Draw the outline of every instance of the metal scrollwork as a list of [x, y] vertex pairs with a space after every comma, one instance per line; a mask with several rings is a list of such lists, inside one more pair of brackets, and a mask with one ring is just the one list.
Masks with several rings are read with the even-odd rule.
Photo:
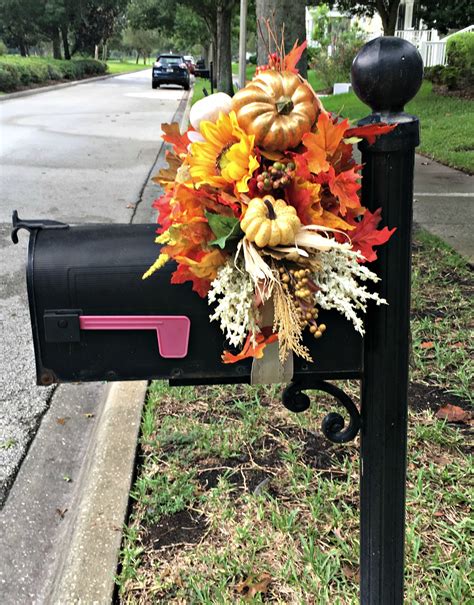
[[284, 406], [291, 411], [298, 413], [305, 411], [310, 407], [310, 399], [303, 391], [308, 389], [323, 391], [334, 397], [347, 411], [350, 417], [350, 422], [346, 428], [344, 419], [339, 413], [331, 412], [324, 417], [321, 428], [326, 438], [335, 443], [345, 443], [354, 439], [360, 428], [360, 414], [358, 409], [350, 397], [342, 390], [336, 386], [323, 380], [317, 381], [308, 381], [302, 380], [290, 383], [285, 389], [282, 395], [282, 401]]

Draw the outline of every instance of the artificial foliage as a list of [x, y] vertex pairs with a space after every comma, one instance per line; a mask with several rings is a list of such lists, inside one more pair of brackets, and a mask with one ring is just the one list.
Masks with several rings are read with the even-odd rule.
[[157, 242], [161, 247], [157, 260], [143, 277], [148, 277], [168, 262], [177, 263], [170, 280], [174, 284], [190, 283], [198, 296], [207, 297], [210, 307], [210, 321], [218, 321], [227, 342], [235, 350], [223, 352], [223, 363], [233, 363], [248, 357], [262, 358], [267, 344], [278, 340], [280, 361], [284, 362], [291, 353], [312, 362], [309, 348], [302, 342], [305, 330], [317, 338], [330, 338], [330, 327], [318, 321], [319, 311], [334, 309], [350, 321], [359, 333], [364, 334], [363, 315], [368, 304], [387, 304], [371, 286], [379, 277], [366, 266], [378, 257], [375, 247], [386, 243], [395, 229], [378, 228], [382, 219], [380, 211], [371, 212], [360, 204], [361, 167], [353, 158], [353, 145], [364, 138], [371, 144], [394, 127], [381, 123], [359, 127], [327, 112], [307, 81], [299, 75], [296, 66], [305, 45], [295, 45], [290, 53], [272, 53], [266, 66], [260, 66], [254, 79], [231, 99], [207, 97], [193, 113], [190, 129], [181, 134], [177, 124], [162, 125], [163, 139], [173, 147], [167, 154], [168, 165], [153, 179], [164, 188], [163, 195], [153, 203], [158, 213]]

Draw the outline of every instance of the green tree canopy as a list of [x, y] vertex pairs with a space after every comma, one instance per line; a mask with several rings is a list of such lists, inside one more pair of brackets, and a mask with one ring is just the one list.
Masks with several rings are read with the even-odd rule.
[[437, 30], [442, 34], [447, 34], [449, 30], [460, 30], [474, 23], [474, 3], [470, 0], [422, 0], [422, 2], [415, 5], [415, 11], [417, 16], [421, 18], [428, 28], [432, 28]]

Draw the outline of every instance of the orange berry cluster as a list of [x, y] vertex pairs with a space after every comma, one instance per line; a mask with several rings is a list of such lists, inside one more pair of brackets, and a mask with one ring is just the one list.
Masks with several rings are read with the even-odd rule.
[[323, 323], [318, 325], [317, 321], [319, 310], [315, 307], [314, 298], [314, 293], [318, 289], [311, 278], [311, 271], [308, 269], [290, 269], [283, 266], [279, 267], [280, 277], [284, 290], [292, 293], [295, 302], [297, 306], [297, 315], [302, 325], [309, 328], [310, 333], [316, 338], [320, 338], [326, 330], [326, 325]]

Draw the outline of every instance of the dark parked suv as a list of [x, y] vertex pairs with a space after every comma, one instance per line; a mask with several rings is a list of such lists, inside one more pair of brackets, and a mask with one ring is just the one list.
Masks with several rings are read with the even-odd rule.
[[152, 73], [152, 88], [155, 89], [162, 84], [176, 84], [184, 87], [185, 90], [189, 90], [190, 84], [190, 78], [189, 71], [183, 56], [179, 55], [173, 55], [169, 54], [159, 56], [153, 66]]

